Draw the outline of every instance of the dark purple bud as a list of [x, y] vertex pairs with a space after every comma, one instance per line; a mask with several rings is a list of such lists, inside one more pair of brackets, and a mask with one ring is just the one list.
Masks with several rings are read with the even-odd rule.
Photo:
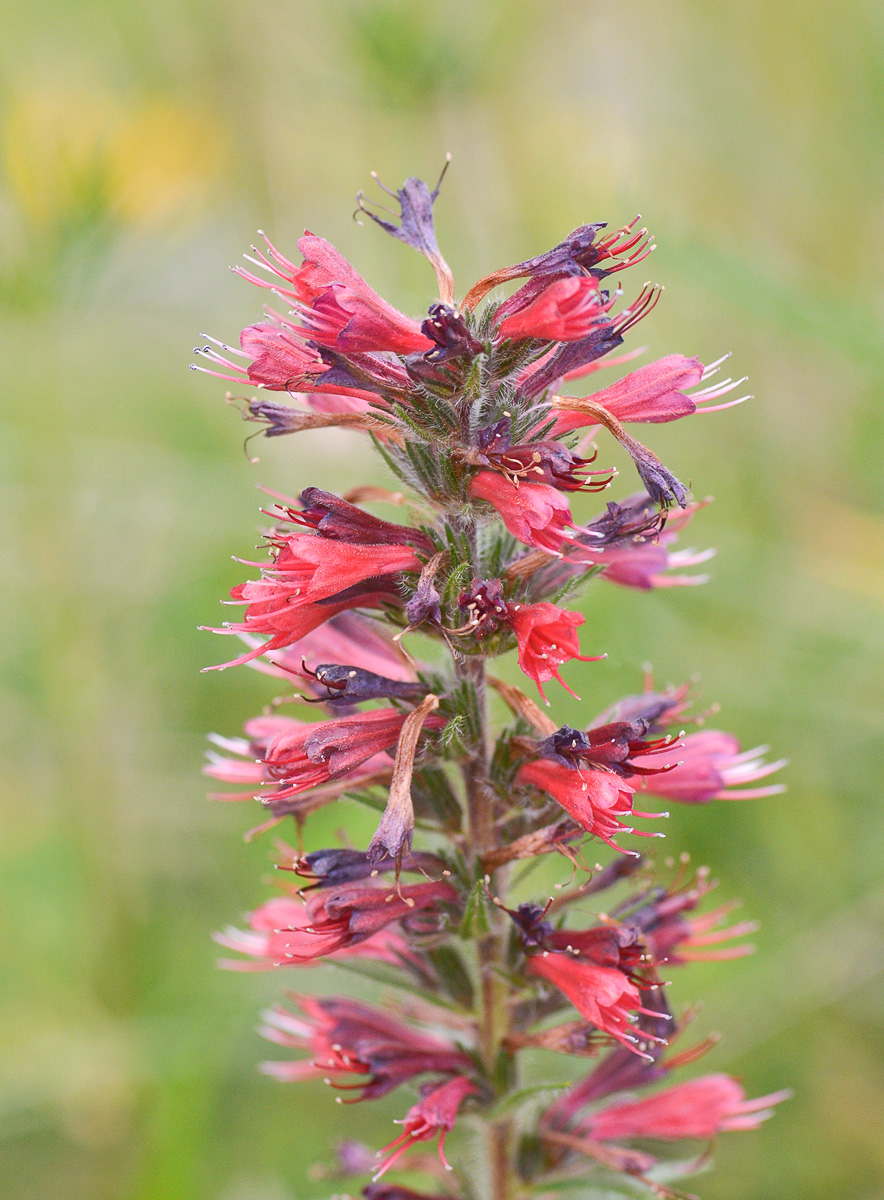
[[[393, 870], [398, 866], [392, 857], [382, 858], [374, 862], [370, 861], [366, 853], [355, 849], [343, 848], [319, 850], [295, 860], [292, 868], [297, 875], [309, 881], [302, 890], [335, 886], [368, 878], [378, 872]], [[399, 871], [416, 872], [437, 877], [444, 871], [444, 863], [435, 856], [425, 853], [405, 854], [398, 865]]]
[[513, 910], [506, 910], [509, 915], [519, 930], [525, 946], [532, 946], [545, 947], [548, 939], [553, 932], [553, 925], [545, 919], [550, 906], [542, 907], [533, 903], [522, 903]]
[[610, 770], [622, 775], [653, 774], [672, 769], [672, 763], [657, 767], [639, 765], [631, 760], [664, 750], [671, 746], [672, 738], [666, 737], [645, 741], [649, 723], [639, 718], [629, 722], [621, 721], [595, 727], [585, 732], [564, 726], [536, 745], [539, 755], [575, 769], [586, 766]]
[[472, 335], [462, 314], [449, 305], [437, 302], [430, 306], [428, 318], [422, 323], [421, 331], [436, 344], [436, 348], [426, 352], [423, 357], [430, 362], [441, 363], [456, 358], [473, 357], [483, 352], [483, 344]]
[[330, 704], [341, 703], [349, 704], [380, 698], [394, 698], [408, 700], [420, 700], [427, 692], [427, 688], [419, 683], [390, 679], [361, 668], [336, 664], [320, 664], [312, 672], [304, 665], [304, 670], [316, 682], [317, 690], [324, 689], [319, 696], [322, 701]]
[[405, 364], [409, 379], [436, 394], [450, 395], [463, 382], [452, 369], [444, 363], [434, 361], [425, 354], [414, 353], [407, 356]]
[[605, 253], [596, 246], [596, 236], [600, 230], [606, 227], [606, 221], [578, 226], [560, 243], [544, 253], [507, 269], [513, 278], [528, 276], [545, 276], [544, 283], [548, 285], [552, 278], [583, 274], [587, 273]]
[[548, 737], [537, 744], [537, 752], [539, 756], [569, 767], [576, 767], [581, 760], [581, 754], [589, 750], [589, 741], [585, 732], [564, 725]]
[[304, 511], [293, 513], [293, 518], [298, 523], [314, 529], [325, 539], [376, 545], [384, 544], [393, 545], [410, 544], [428, 551], [432, 546], [425, 534], [414, 528], [395, 524], [379, 519], [334, 494], [315, 487], [308, 487], [299, 496]]
[[478, 450], [484, 455], [489, 456], [502, 453], [511, 447], [511, 419], [505, 416], [492, 425], [479, 429], [476, 438]]

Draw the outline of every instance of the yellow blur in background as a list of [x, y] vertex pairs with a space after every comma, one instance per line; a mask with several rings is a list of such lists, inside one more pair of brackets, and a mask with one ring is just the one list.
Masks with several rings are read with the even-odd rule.
[[[720, 1139], [716, 1170], [690, 1185], [708, 1200], [877, 1200], [884, 1195], [884, 898], [881, 806], [884, 572], [884, 262], [884, 15], [879, 4], [792, 0], [643, 3], [363, 0], [79, 0], [36, 0], [0, 46], [0, 318], [2, 322], [2, 726], [0, 1175], [9, 1200], [302, 1200], [346, 1188], [311, 1171], [344, 1136], [385, 1144], [404, 1095], [344, 1110], [318, 1085], [278, 1085], [254, 1071], [265, 1050], [252, 1025], [286, 979], [217, 973], [209, 934], [267, 896], [273, 846], [240, 838], [257, 820], [249, 806], [209, 804], [199, 772], [205, 731], [232, 734], [272, 696], [257, 673], [198, 674], [224, 650], [196, 625], [212, 624], [260, 525], [256, 482], [291, 493], [311, 483], [337, 490], [384, 476], [356, 436], [330, 430], [250, 446], [220, 382], [186, 370], [201, 331], [229, 340], [258, 314], [264, 297], [227, 273], [261, 228], [288, 254], [304, 226], [331, 239], [393, 304], [418, 314], [432, 298], [432, 275], [417, 255], [350, 217], [372, 169], [394, 186], [411, 173], [435, 180], [448, 150], [454, 160], [437, 207], [439, 240], [461, 292], [490, 269], [542, 252], [582, 221], [624, 222], [640, 211], [660, 246], [645, 269], [667, 287], [663, 302], [637, 332], [649, 358], [676, 351], [710, 360], [729, 350], [756, 397], [738, 409], [653, 429], [648, 444], [711, 505], [691, 527], [691, 544], [719, 548], [708, 586], [643, 595], [598, 585], [582, 600], [584, 653], [609, 652], [608, 662], [576, 666], [569, 677], [586, 703], [555, 697], [556, 719], [573, 724], [640, 686], [641, 664], [651, 660], [660, 683], [699, 675], [699, 704], [721, 703], [720, 725], [791, 759], [785, 797], [673, 813], [665, 849], [714, 866], [723, 899], [742, 894], [745, 916], [763, 923], [754, 958], [691, 969], [675, 981], [678, 1003], [704, 1002], [695, 1029], [725, 1034], [707, 1065], [740, 1075], [751, 1095], [790, 1085], [796, 1094], [760, 1132]], [[365, 837], [372, 820], [350, 804], [314, 818], [310, 845]], [[309, 987], [352, 986], [325, 967], [310, 974]]]

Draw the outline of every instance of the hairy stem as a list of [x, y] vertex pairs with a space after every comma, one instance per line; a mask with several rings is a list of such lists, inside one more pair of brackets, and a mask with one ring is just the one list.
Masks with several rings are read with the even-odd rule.
[[[499, 837], [495, 823], [495, 793], [489, 782], [489, 751], [486, 668], [484, 657], [472, 656], [458, 662], [456, 668], [459, 678], [468, 684], [474, 695], [477, 727], [468, 747], [469, 755], [463, 767], [467, 808], [468, 850], [475, 878], [482, 878], [482, 858], [499, 849]], [[506, 983], [497, 970], [505, 961], [508, 927], [506, 916], [495, 906], [490, 906], [488, 933], [476, 940], [480, 987], [476, 1018], [478, 1047], [490, 1079], [497, 1078], [500, 1056], [506, 1053], [503, 1044], [509, 1030]], [[489, 1200], [509, 1200], [514, 1191], [512, 1128], [510, 1120], [500, 1119], [486, 1123], [486, 1145], [489, 1175]], [[475, 526], [471, 523], [462, 529], [469, 540], [474, 577], [479, 574]], [[505, 867], [492, 872], [489, 888], [495, 897], [504, 885]]]

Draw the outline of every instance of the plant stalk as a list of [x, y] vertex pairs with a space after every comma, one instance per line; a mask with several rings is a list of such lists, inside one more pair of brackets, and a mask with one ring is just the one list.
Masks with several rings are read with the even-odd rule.
[[[467, 813], [468, 853], [475, 878], [481, 878], [483, 857], [500, 846], [495, 820], [495, 794], [489, 782], [489, 751], [486, 665], [483, 656], [469, 656], [456, 663], [458, 677], [468, 684], [474, 695], [477, 727], [468, 747], [469, 756], [463, 767]], [[498, 1079], [500, 1059], [509, 1024], [506, 984], [498, 969], [504, 965], [509, 931], [506, 915], [493, 905], [488, 905], [488, 933], [477, 939], [477, 959], [480, 983], [476, 1020], [478, 1049], [490, 1079]], [[511, 1121], [505, 1118], [487, 1122], [485, 1134], [489, 1177], [489, 1200], [511, 1200], [516, 1184], [513, 1168], [513, 1129]], [[463, 531], [469, 540], [471, 563], [474, 577], [480, 576], [475, 525], [471, 522]], [[505, 884], [506, 866], [492, 872], [488, 886], [493, 897]]]

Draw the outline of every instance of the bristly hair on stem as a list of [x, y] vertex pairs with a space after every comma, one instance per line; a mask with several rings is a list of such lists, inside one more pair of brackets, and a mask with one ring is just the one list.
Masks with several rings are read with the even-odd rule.
[[[294, 1002], [265, 1012], [260, 1032], [286, 1055], [261, 1070], [284, 1082], [324, 1079], [344, 1105], [402, 1091], [402, 1132], [374, 1156], [348, 1138], [342, 1112], [337, 1175], [352, 1178], [365, 1200], [516, 1200], [568, 1188], [584, 1195], [684, 1197], [664, 1182], [702, 1166], [719, 1132], [755, 1128], [787, 1094], [752, 1098], [726, 1073], [692, 1073], [712, 1039], [674, 1050], [693, 1013], [673, 1010], [667, 992], [672, 973], [696, 960], [732, 960], [749, 952], [754, 921], [732, 921], [733, 901], [707, 902], [715, 884], [707, 867], [655, 865], [636, 839], [663, 837], [664, 806], [772, 796], [783, 789], [766, 779], [784, 765], [706, 723], [713, 710], [693, 715], [688, 685], [658, 688], [649, 677], [636, 695], [593, 702], [579, 728], [557, 722], [545, 688], [570, 688], [574, 662], [605, 659], [575, 599], [589, 584], [644, 590], [701, 583], [706, 576], [686, 572], [712, 552], [677, 549], [680, 534], [704, 505], [628, 428], [725, 409], [747, 397], [708, 407], [738, 383], [702, 386], [720, 366], [676, 353], [631, 371], [587, 396], [568, 396], [568, 384], [635, 357], [611, 354], [659, 301], [662, 288], [646, 283], [631, 306], [604, 282], [646, 259], [655, 245], [638, 218], [608, 233], [604, 221], [581, 225], [554, 248], [480, 279], [457, 303], [453, 276], [437, 244], [433, 210], [441, 189], [412, 176], [388, 194], [399, 212], [357, 198], [359, 213], [429, 259], [439, 290], [419, 319], [384, 301], [329, 241], [307, 232], [292, 260], [267, 239], [238, 274], [277, 295], [282, 307], [242, 331], [238, 347], [206, 337], [198, 370], [278, 397], [241, 398], [243, 416], [273, 439], [338, 426], [361, 432], [403, 490], [354, 485], [341, 497], [309, 485], [294, 497], [270, 491], [262, 547], [239, 561], [247, 578], [230, 591], [231, 618], [213, 629], [237, 647], [217, 669], [246, 664], [270, 678], [275, 695], [238, 735], [214, 735], [205, 773], [230, 789], [217, 798], [260, 801], [267, 816], [248, 836], [294, 826], [278, 845], [278, 887], [235, 926], [217, 934], [227, 970], [284, 972], [328, 962], [359, 995], [310, 995], [298, 974]], [[379, 823], [369, 844], [306, 848], [313, 812], [345, 799], [368, 807]], [[608, 435], [630, 453], [639, 486], [581, 526], [571, 513], [570, 493], [608, 490], [617, 476], [603, 464]], [[569, 1084], [522, 1083], [521, 1062], [526, 1050], [571, 1058]], [[552, 897], [530, 891], [535, 866], [562, 860]], [[391, 1180], [400, 1165], [421, 1172], [426, 1191], [414, 1191]], [[700, 1157], [666, 1150], [683, 1140], [700, 1145]], [[481, 1159], [467, 1145], [468, 1127], [480, 1136]], [[585, 678], [599, 692], [605, 675], [597, 666]], [[489, 671], [489, 661], [512, 654], [516, 661]]]

